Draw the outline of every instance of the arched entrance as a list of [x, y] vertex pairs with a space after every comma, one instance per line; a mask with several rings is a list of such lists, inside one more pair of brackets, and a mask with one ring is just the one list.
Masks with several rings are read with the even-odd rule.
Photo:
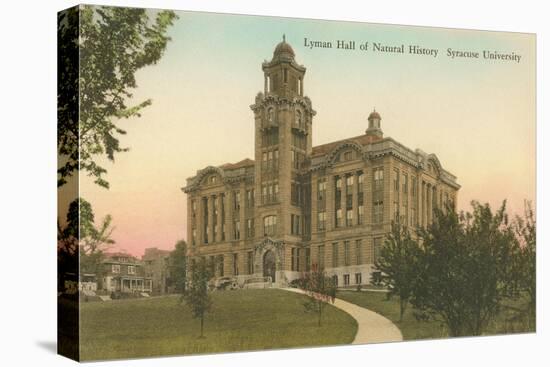
[[277, 280], [275, 278], [276, 270], [276, 264], [275, 255], [273, 251], [272, 250], [268, 250], [264, 255], [263, 260], [263, 276], [265, 277], [270, 276], [273, 283]]

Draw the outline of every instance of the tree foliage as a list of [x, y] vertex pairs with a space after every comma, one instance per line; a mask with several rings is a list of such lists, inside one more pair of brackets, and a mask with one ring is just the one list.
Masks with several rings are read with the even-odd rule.
[[183, 240], [181, 240], [176, 243], [174, 250], [170, 254], [169, 258], [170, 274], [171, 281], [174, 286], [177, 293], [184, 293], [186, 289], [187, 275], [187, 243]]
[[380, 255], [375, 261], [375, 268], [380, 271], [380, 283], [386, 287], [389, 291], [390, 296], [397, 295], [400, 300], [400, 317], [399, 321], [402, 321], [405, 310], [415, 285], [418, 267], [419, 248], [417, 243], [412, 237], [407, 227], [402, 225], [398, 222], [393, 222], [391, 231], [386, 238], [384, 244], [380, 250]]
[[420, 245], [418, 279], [412, 293], [411, 302], [417, 312], [417, 317], [438, 319], [446, 324], [451, 336], [480, 335], [499, 312], [503, 300], [514, 296], [514, 264], [518, 248], [506, 214], [506, 202], [494, 214], [489, 205], [472, 202], [473, 213], [457, 213], [450, 209], [435, 211], [433, 223], [426, 228], [419, 230]]
[[204, 321], [206, 313], [210, 312], [212, 306], [212, 302], [208, 287], [208, 282], [211, 276], [205, 259], [200, 259], [200, 260], [191, 265], [191, 280], [187, 286], [182, 298], [191, 310], [193, 317], [200, 319], [200, 337], [204, 337]]
[[517, 215], [513, 226], [519, 246], [519, 255], [516, 272], [517, 276], [518, 287], [520, 291], [527, 293], [529, 301], [528, 305], [529, 321], [530, 330], [536, 323], [536, 221], [534, 212], [531, 203], [526, 202], [523, 217]]
[[120, 145], [119, 136], [127, 133], [118, 124], [119, 120], [124, 118], [139, 117], [142, 109], [151, 104], [150, 99], [128, 105], [132, 97], [132, 89], [137, 87], [135, 72], [148, 65], [156, 64], [162, 56], [169, 40], [167, 30], [177, 17], [173, 11], [158, 11], [153, 20], [149, 10], [136, 8], [112, 7], [82, 5], [77, 8], [61, 13], [58, 21], [59, 61], [58, 115], [58, 152], [65, 162], [58, 168], [58, 186], [62, 186], [79, 169], [94, 178], [96, 184], [108, 188], [110, 184], [103, 178], [107, 170], [96, 162], [96, 157], [104, 156], [113, 162], [116, 153], [129, 150]]
[[322, 316], [324, 309], [329, 302], [334, 302], [336, 295], [336, 285], [333, 279], [327, 276], [325, 272], [321, 270], [318, 266], [314, 264], [311, 271], [303, 274], [302, 279], [298, 283], [302, 289], [306, 292], [308, 299], [304, 304], [306, 311], [318, 313], [318, 326], [321, 326]]
[[[65, 228], [58, 223], [58, 255], [60, 262], [60, 268], [64, 266], [61, 263], [70, 264], [80, 261], [80, 271], [85, 272], [98, 273], [101, 260], [102, 260], [104, 251], [111, 245], [115, 243], [111, 236], [114, 229], [112, 226], [112, 217], [108, 214], [96, 227], [95, 218], [91, 204], [83, 198], [78, 198], [70, 203], [67, 214]], [[72, 268], [78, 270], [78, 266]]]

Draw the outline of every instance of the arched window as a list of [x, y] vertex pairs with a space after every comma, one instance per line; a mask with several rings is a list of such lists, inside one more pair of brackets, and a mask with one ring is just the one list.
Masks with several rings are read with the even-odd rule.
[[273, 122], [274, 120], [274, 111], [273, 107], [269, 107], [271, 108], [268, 108], [267, 113], [267, 121], [269, 122]]
[[277, 216], [273, 215], [268, 216], [264, 217], [264, 235], [267, 236], [272, 236], [276, 234], [277, 218]]

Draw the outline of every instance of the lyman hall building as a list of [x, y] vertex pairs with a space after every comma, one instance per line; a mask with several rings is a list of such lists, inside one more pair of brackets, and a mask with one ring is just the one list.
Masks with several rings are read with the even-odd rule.
[[190, 259], [204, 258], [209, 262], [216, 277], [236, 277], [241, 284], [250, 278], [270, 277], [276, 286], [285, 286], [315, 265], [337, 280], [339, 287], [370, 283], [376, 257], [393, 220], [398, 219], [409, 226], [426, 225], [433, 218], [433, 209], [450, 202], [454, 205], [459, 187], [454, 176], [443, 168], [436, 155], [409, 149], [392, 138], [383, 136], [380, 113], [373, 111], [368, 117], [368, 125], [364, 133], [344, 140], [313, 146], [312, 135], [314, 112], [311, 99], [304, 95], [306, 68], [296, 62], [293, 48], [283, 39], [274, 50], [272, 61], [262, 63], [264, 75], [264, 91], [257, 94], [254, 104], [250, 106], [254, 116], [255, 142], [254, 159], [203, 168], [190, 178], [183, 190], [187, 195], [188, 237]]

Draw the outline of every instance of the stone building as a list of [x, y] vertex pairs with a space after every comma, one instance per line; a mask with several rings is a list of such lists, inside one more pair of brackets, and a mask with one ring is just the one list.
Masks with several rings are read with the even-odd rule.
[[142, 257], [142, 261], [144, 268], [145, 277], [151, 278], [152, 284], [152, 293], [156, 295], [159, 294], [165, 294], [169, 292], [169, 273], [170, 267], [169, 263], [170, 255], [170, 251], [159, 249], [155, 247], [150, 248], [146, 248]]
[[410, 226], [425, 225], [432, 219], [433, 209], [447, 202], [455, 203], [459, 187], [454, 176], [443, 168], [436, 155], [409, 149], [392, 138], [383, 136], [380, 113], [373, 111], [368, 117], [368, 125], [364, 134], [313, 147], [312, 134], [314, 112], [311, 101], [304, 93], [304, 77], [307, 69], [296, 62], [293, 48], [283, 39], [274, 50], [272, 61], [263, 62], [264, 91], [258, 93], [252, 106], [255, 133], [254, 160], [245, 159], [237, 163], [200, 169], [182, 190], [187, 194], [187, 204], [189, 254], [192, 259], [205, 258], [211, 265], [217, 277], [232, 276], [242, 282], [249, 277], [269, 276], [280, 287], [317, 265], [337, 280], [339, 286], [352, 286], [369, 283], [374, 261], [393, 220], [398, 219]]

